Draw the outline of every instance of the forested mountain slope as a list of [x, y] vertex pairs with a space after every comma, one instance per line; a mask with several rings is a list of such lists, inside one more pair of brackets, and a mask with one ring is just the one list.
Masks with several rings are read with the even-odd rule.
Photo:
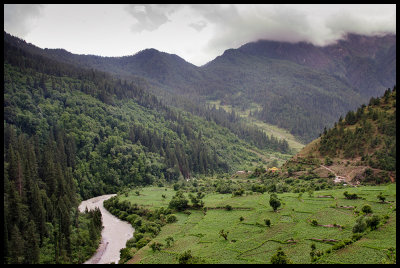
[[371, 183], [394, 182], [396, 179], [396, 88], [394, 85], [393, 89], [387, 89], [382, 97], [376, 98], [372, 97], [367, 106], [363, 104], [355, 111], [349, 111], [344, 118], [340, 117], [339, 121], [335, 123], [333, 127], [329, 129], [325, 129], [321, 136], [306, 146], [295, 156], [285, 164], [285, 169], [293, 172], [309, 169], [309, 172], [319, 174], [320, 176], [329, 175], [328, 170], [345, 179], [345, 181], [355, 184], [362, 182]]
[[[78, 201], [98, 195], [116, 192], [125, 187], [138, 187], [152, 184], [159, 185], [185, 178], [230, 172], [243, 168], [259, 158], [252, 150], [288, 150], [287, 143], [267, 136], [262, 132], [255, 129], [236, 129], [239, 133], [234, 133], [223, 124], [233, 127], [238, 121], [222, 111], [210, 111], [209, 118], [195, 116], [179, 109], [168, 107], [142, 87], [144, 83], [117, 79], [106, 73], [62, 62], [30, 51], [22, 46], [16, 46], [4, 40], [4, 156], [4, 263], [80, 263], [93, 254], [101, 231], [101, 223], [97, 211], [83, 216], [77, 212]], [[247, 136], [250, 143], [237, 136]]]
[[231, 105], [237, 109], [246, 110], [255, 105], [260, 108], [251, 115], [257, 118], [288, 130], [304, 142], [309, 142], [317, 137], [325, 126], [330, 127], [338, 117], [366, 102], [372, 96], [376, 97], [382, 94], [385, 88], [391, 87], [395, 84], [396, 60], [396, 36], [369, 37], [351, 34], [335, 44], [323, 47], [319, 47], [306, 43], [298, 43], [294, 44], [264, 40], [246, 44], [237, 49], [229, 49], [212, 61], [200, 67], [188, 63], [178, 56], [151, 49], [146, 49], [131, 56], [119, 57], [102, 57], [90, 55], [76, 55], [61, 49], [41, 49], [5, 34], [5, 38], [17, 46], [25, 47], [33, 53], [39, 54], [79, 66], [93, 68], [110, 73], [124, 79], [139, 81], [143, 77], [148, 83], [151, 91], [168, 103], [194, 112], [192, 106], [201, 107], [200, 103], [217, 100], [224, 104]]

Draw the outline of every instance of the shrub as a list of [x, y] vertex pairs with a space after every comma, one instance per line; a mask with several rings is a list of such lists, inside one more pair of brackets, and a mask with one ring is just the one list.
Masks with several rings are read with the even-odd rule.
[[119, 263], [122, 264], [124, 263], [133, 257], [133, 255], [130, 248], [124, 248], [120, 250], [120, 258]]
[[126, 244], [126, 248], [132, 248], [136, 247], [136, 241], [137, 241], [134, 237], [132, 238], [128, 240], [127, 240]]
[[241, 221], [245, 220], [244, 219], [244, 217], [242, 216], [238, 219]]
[[276, 196], [277, 195], [271, 195], [269, 202], [270, 205], [273, 209], [275, 213], [276, 211], [281, 205], [281, 203]]
[[363, 206], [361, 210], [362, 210], [363, 213], [368, 214], [372, 213], [372, 209], [370, 205], [367, 204]]
[[173, 223], [177, 221], [177, 218], [175, 214], [169, 214], [168, 216], [167, 214], [166, 221], [168, 223]]
[[367, 225], [365, 221], [364, 217], [360, 217], [356, 220], [356, 224], [353, 227], [352, 232], [355, 233], [361, 233], [365, 231], [367, 227]]
[[293, 263], [291, 261], [282, 250], [282, 249], [283, 248], [279, 247], [275, 255], [272, 256], [270, 260], [271, 264], [289, 264]]
[[189, 250], [179, 255], [178, 260], [179, 264], [194, 264], [195, 258], [192, 256], [191, 251], [192, 250]]
[[242, 196], [244, 193], [244, 189], [240, 188], [240, 189], [235, 190], [232, 195], [235, 196]]
[[263, 193], [267, 191], [267, 187], [264, 185], [257, 184], [253, 184], [251, 188], [252, 191], [255, 192]]
[[372, 217], [368, 217], [366, 220], [366, 225], [372, 229], [370, 230], [375, 230], [379, 224], [380, 222], [380, 217], [377, 215], [373, 215]]
[[264, 219], [264, 221], [267, 227], [270, 227], [271, 223], [270, 219]]
[[188, 202], [189, 202], [183, 194], [183, 192], [179, 191], [178, 191], [172, 199], [169, 204], [169, 206], [171, 209], [175, 209], [179, 211], [182, 211], [188, 208]]
[[346, 199], [357, 199], [358, 198], [357, 194], [353, 193], [355, 194], [350, 194], [346, 191], [343, 193]]
[[350, 244], [354, 242], [350, 239], [344, 239], [343, 242], [345, 245], [349, 245]]
[[153, 252], [158, 251], [160, 251], [163, 245], [163, 244], [158, 242], [154, 242], [150, 245], [150, 249], [151, 248]]
[[136, 248], [139, 249], [147, 245], [151, 240], [151, 238], [149, 237], [144, 237], [140, 239], [136, 244]]
[[346, 244], [342, 241], [335, 243], [332, 248], [332, 250], [337, 250], [342, 248], [345, 247]]
[[312, 219], [314, 220], [311, 220], [311, 225], [314, 226], [318, 226], [318, 223], [316, 219]]
[[134, 225], [135, 220], [139, 217], [137, 214], [131, 214], [126, 217], [126, 221], [130, 222], [132, 226], [133, 225]]
[[227, 211], [231, 211], [232, 210], [232, 206], [228, 204], [225, 206], [225, 208]]
[[360, 238], [361, 240], [362, 234], [358, 233], [354, 233], [352, 236], [352, 240], [354, 241], [358, 241]]
[[386, 198], [384, 196], [382, 192], [380, 192], [380, 194], [376, 197], [383, 203], [384, 203]]
[[226, 241], [227, 239], [227, 238], [229, 231], [225, 232], [224, 233], [224, 229], [222, 229], [221, 231], [220, 229], [219, 235], [222, 236]]
[[169, 236], [165, 239], [166, 243], [166, 247], [170, 247], [173, 242], [174, 242], [174, 238], [171, 236]]
[[173, 185], [173, 189], [176, 191], [178, 191], [180, 187], [180, 186], [178, 183], [174, 183]]
[[325, 165], [329, 166], [333, 164], [332, 158], [331, 160], [329, 157], [326, 157], [325, 160]]

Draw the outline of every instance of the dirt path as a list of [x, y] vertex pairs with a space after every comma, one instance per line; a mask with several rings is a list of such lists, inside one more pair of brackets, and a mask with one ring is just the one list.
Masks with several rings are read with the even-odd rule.
[[124, 248], [127, 240], [133, 237], [134, 228], [128, 223], [120, 220], [114, 216], [104, 208], [103, 204], [104, 200], [109, 199], [116, 194], [112, 194], [110, 195], [106, 195], [100, 196], [90, 199], [84, 201], [80, 204], [79, 209], [82, 212], [84, 212], [86, 207], [90, 210], [96, 208], [94, 207], [99, 207], [102, 214], [103, 225], [104, 227], [102, 231], [102, 238], [101, 242], [97, 251], [85, 264], [105, 264], [113, 262], [118, 263], [120, 256], [120, 249]]
[[351, 184], [352, 183], [348, 182], [346, 177], [340, 176], [337, 175], [336, 172], [329, 168], [323, 165], [319, 165], [322, 167], [333, 173], [335, 176], [334, 182], [337, 183], [341, 182], [343, 181], [349, 183], [347, 184]]

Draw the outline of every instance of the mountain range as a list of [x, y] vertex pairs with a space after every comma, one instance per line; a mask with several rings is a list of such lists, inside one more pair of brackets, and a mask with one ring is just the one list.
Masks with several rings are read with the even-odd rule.
[[75, 55], [63, 49], [42, 49], [4, 33], [4, 39], [33, 53], [78, 66], [108, 72], [122, 79], [145, 81], [151, 91], [169, 104], [183, 108], [186, 101], [208, 104], [212, 101], [218, 101], [223, 105], [230, 105], [239, 111], [245, 111], [250, 116], [288, 130], [302, 142], [307, 143], [316, 138], [322, 131], [324, 127], [330, 127], [338, 117], [366, 102], [372, 97], [379, 96], [388, 88], [396, 84], [396, 35], [374, 36], [367, 36], [348, 34], [336, 43], [323, 47], [304, 42], [292, 43], [264, 40], [248, 43], [236, 49], [229, 49], [213, 60], [202, 66], [196, 66], [175, 55], [152, 49], [146, 49], [130, 56], [118, 57], [103, 57], [91, 55]]

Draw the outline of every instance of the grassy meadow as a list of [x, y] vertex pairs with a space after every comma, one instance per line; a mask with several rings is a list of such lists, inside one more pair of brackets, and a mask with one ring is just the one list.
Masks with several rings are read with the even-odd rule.
[[[314, 263], [382, 263], [386, 256], [387, 248], [396, 247], [396, 184], [376, 186], [366, 186], [316, 191], [311, 194], [283, 193], [277, 195], [282, 204], [275, 213], [269, 204], [270, 194], [247, 192], [242, 196], [234, 197], [230, 194], [209, 193], [202, 199], [207, 210], [205, 214], [202, 210], [191, 209], [187, 212], [173, 212], [177, 217], [177, 222], [168, 224], [162, 227], [161, 232], [146, 246], [138, 250], [128, 263], [152, 264], [157, 263], [178, 263], [178, 256], [187, 250], [202, 263], [226, 263], [253, 264], [270, 263], [271, 258], [280, 246], [290, 260], [294, 263], [311, 263], [310, 253], [311, 249], [311, 244], [315, 243], [316, 249], [325, 253]], [[152, 210], [161, 207], [167, 207], [175, 192], [172, 188], [162, 187], [146, 187], [141, 190], [138, 196], [133, 189], [130, 193], [119, 195], [120, 200], [126, 200]], [[337, 250], [332, 250], [333, 244], [321, 241], [312, 241], [311, 238], [322, 239], [333, 239], [340, 241], [352, 238], [352, 229], [361, 213], [361, 208], [366, 204], [370, 205], [374, 215], [379, 215], [382, 220], [377, 230], [365, 232], [359, 240]], [[355, 200], [346, 200], [343, 194], [346, 191], [357, 194], [360, 198]], [[158, 242], [163, 244], [162, 250], [154, 252], [149, 246], [152, 242]], [[386, 198], [387, 203], [380, 203], [377, 196], [381, 191]], [[172, 237], [174, 241], [170, 246], [166, 247], [166, 237]], [[222, 231], [229, 232], [226, 240], [218, 234]], [[265, 225], [264, 219], [270, 219], [271, 224], [270, 228]], [[318, 220], [318, 226], [311, 226], [312, 219]], [[233, 210], [226, 210], [225, 205], [230, 205]], [[352, 206], [356, 208], [343, 208], [339, 206]], [[333, 198], [321, 197], [332, 194]], [[331, 225], [335, 224], [344, 228], [338, 228]], [[360, 211], [358, 216], [355, 211]]]

